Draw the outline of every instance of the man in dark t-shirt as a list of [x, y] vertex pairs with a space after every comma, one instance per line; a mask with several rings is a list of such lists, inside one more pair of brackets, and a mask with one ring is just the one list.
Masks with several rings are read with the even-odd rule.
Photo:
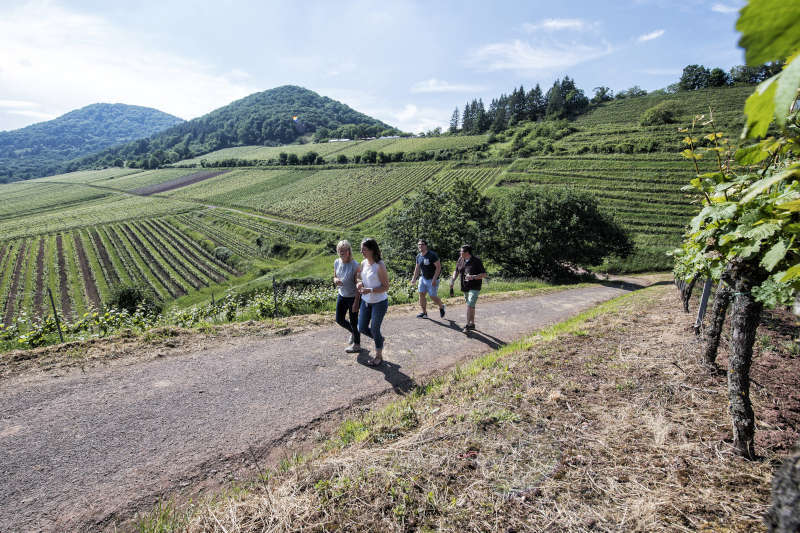
[[467, 322], [463, 331], [470, 331], [475, 329], [475, 308], [479, 293], [482, 287], [482, 281], [487, 275], [481, 260], [472, 254], [472, 249], [470, 245], [464, 244], [460, 249], [460, 256], [450, 282], [451, 288], [455, 281], [456, 277], [460, 277], [461, 289], [464, 293], [467, 306]]
[[414, 273], [410, 284], [414, 285], [419, 275], [419, 283], [418, 287], [419, 301], [422, 311], [416, 316], [419, 318], [427, 318], [426, 305], [426, 294], [430, 294], [432, 301], [439, 306], [440, 317], [445, 317], [445, 305], [438, 296], [438, 292], [439, 276], [441, 272], [441, 263], [437, 254], [433, 251], [428, 249], [427, 242], [423, 239], [418, 240], [418, 248], [419, 252], [416, 258]]

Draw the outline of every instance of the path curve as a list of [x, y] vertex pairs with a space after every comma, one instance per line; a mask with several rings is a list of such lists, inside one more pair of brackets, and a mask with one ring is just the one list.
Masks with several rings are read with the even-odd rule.
[[346, 333], [337, 326], [327, 326], [280, 338], [237, 338], [203, 346], [182, 355], [156, 359], [131, 365], [75, 370], [61, 377], [13, 378], [0, 383], [0, 531], [59, 531], [101, 528], [142, 508], [147, 508], [171, 490], [201, 483], [215, 472], [229, 472], [233, 464], [263, 455], [284, 435], [354, 401], [386, 392], [405, 390], [412, 383], [470, 357], [484, 353], [542, 327], [556, 323], [636, 287], [595, 286], [503, 301], [478, 303], [477, 316], [478, 331], [467, 337], [456, 328], [464, 322], [464, 304], [448, 306], [447, 318], [416, 319], [412, 313], [390, 309], [384, 324], [386, 364], [377, 370], [364, 365], [368, 352], [356, 358], [343, 352]]

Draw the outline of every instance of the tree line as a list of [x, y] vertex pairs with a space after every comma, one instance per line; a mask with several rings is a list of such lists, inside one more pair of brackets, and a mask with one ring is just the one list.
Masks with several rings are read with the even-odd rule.
[[549, 90], [544, 94], [538, 82], [535, 87], [526, 92], [523, 85], [512, 91], [509, 95], [503, 94], [492, 100], [487, 109], [481, 99], [475, 99], [465, 104], [462, 112], [457, 108], [453, 111], [448, 132], [452, 134], [459, 133], [472, 135], [485, 133], [489, 131], [498, 133], [523, 121], [536, 121], [546, 119], [574, 118], [587, 110], [590, 102], [582, 90], [577, 87], [573, 79], [566, 76], [562, 79], [557, 79]]
[[402, 270], [412, 261], [418, 239], [424, 238], [445, 262], [455, 262], [460, 245], [467, 243], [472, 245], [477, 254], [499, 266], [504, 276], [557, 280], [574, 277], [579, 270], [601, 264], [606, 257], [613, 255], [624, 257], [632, 253], [633, 245], [628, 233], [609, 215], [598, 208], [596, 200], [587, 193], [565, 188], [523, 186], [491, 198], [483, 194], [469, 180], [457, 179], [450, 190], [425, 189], [417, 194], [404, 198], [399, 207], [387, 214], [383, 231], [384, 249], [389, 265]]

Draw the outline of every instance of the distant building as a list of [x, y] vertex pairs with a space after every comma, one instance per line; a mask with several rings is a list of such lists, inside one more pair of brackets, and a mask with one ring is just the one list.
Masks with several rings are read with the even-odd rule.
[[398, 135], [394, 135], [392, 136], [382, 136], [378, 138], [380, 139], [398, 139], [401, 137]]
[[343, 142], [350, 141], [352, 140], [347, 138], [344, 138], [340, 139], [329, 139], [328, 143], [337, 142]]

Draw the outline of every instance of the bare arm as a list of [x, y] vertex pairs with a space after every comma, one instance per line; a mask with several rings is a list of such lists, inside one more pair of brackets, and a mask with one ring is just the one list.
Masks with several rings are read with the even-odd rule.
[[[354, 314], [358, 310], [360, 303], [360, 294], [358, 290], [356, 290], [355, 295], [354, 301], [352, 307]], [[354, 281], [356, 284], [359, 282], [361, 269], [360, 262], [359, 265], [356, 269], [354, 273]]]
[[415, 267], [413, 275], [411, 281], [412, 284], [417, 280], [420, 272], [420, 265], [419, 263], [415, 263]]
[[334, 272], [333, 281], [336, 286], [341, 286], [343, 283], [341, 279], [336, 276], [336, 267], [334, 262]]
[[390, 284], [387, 270], [384, 264], [380, 264], [378, 271], [378, 275], [381, 282], [381, 286], [377, 288], [374, 292], [387, 292], [389, 288]]
[[432, 279], [432, 285], [436, 286], [435, 285], [439, 282], [438, 281], [441, 271], [441, 263], [438, 259], [435, 263], [435, 267], [436, 269], [434, 275]]
[[356, 287], [358, 292], [360, 292], [361, 288], [362, 288], [363, 284], [361, 277], [361, 271], [362, 263], [360, 263], [358, 268], [355, 273]]

